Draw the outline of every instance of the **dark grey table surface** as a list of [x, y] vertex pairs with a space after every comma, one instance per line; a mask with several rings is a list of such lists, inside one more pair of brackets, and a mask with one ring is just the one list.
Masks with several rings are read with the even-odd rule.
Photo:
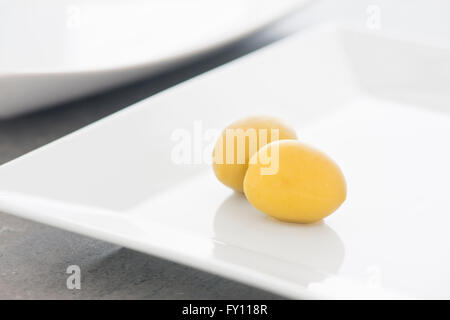
[[[207, 273], [114, 245], [15, 217], [0, 212], [0, 299], [276, 299], [282, 297]], [[289, 34], [326, 19], [344, 17], [347, 22], [352, 21], [357, 25], [365, 25], [368, 4], [378, 4], [382, 10], [383, 26], [397, 30], [412, 30], [419, 34], [422, 29], [416, 22], [423, 19], [441, 11], [436, 3], [446, 1], [341, 1], [319, 1], [248, 38], [163, 74], [92, 96], [19, 118], [0, 121], [0, 164], [8, 161], [156, 93], [275, 41]], [[69, 290], [66, 286], [66, 268], [72, 264], [80, 266], [82, 273], [81, 290]], [[394, 14], [408, 8], [408, 15]], [[425, 3], [432, 4], [425, 8]]]

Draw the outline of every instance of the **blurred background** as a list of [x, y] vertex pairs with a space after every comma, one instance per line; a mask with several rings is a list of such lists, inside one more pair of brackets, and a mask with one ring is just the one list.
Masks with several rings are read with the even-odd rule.
[[[382, 1], [348, 0], [154, 0], [150, 1], [136, 0], [58, 0], [20, 0], [12, 1], [0, 0], [0, 164], [4, 163], [143, 99], [290, 35], [322, 23], [341, 23], [360, 29], [369, 29], [392, 36], [441, 47], [450, 47], [450, 2], [443, 0], [386, 0]], [[209, 274], [109, 244], [0, 213], [0, 298], [105, 298], [204, 299], [279, 298], [274, 295]], [[65, 266], [73, 261], [85, 270], [87, 286], [82, 290], [68, 291], [65, 287]]]

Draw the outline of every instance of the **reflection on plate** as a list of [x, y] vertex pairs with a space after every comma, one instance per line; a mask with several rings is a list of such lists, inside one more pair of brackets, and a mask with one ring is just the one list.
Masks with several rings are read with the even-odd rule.
[[[261, 272], [273, 274], [281, 278], [294, 279], [298, 283], [306, 287], [311, 283], [319, 282], [334, 274], [337, 274], [344, 258], [344, 246], [337, 233], [323, 222], [310, 225], [302, 225], [282, 222], [266, 216], [251, 206], [242, 194], [233, 193], [221, 205], [217, 211], [214, 220], [214, 237], [217, 241], [214, 248], [214, 254], [219, 260], [229, 261], [240, 260], [242, 265]], [[270, 256], [280, 264], [268, 264], [265, 260]], [[298, 268], [286, 268], [290, 264], [296, 264]], [[243, 246], [245, 244], [245, 250], [240, 251], [235, 249]]]

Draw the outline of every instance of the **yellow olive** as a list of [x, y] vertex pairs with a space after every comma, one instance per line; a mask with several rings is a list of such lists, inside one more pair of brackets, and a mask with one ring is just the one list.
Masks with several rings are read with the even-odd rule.
[[[263, 147], [250, 159], [250, 163], [244, 179], [244, 192], [248, 200], [254, 207], [270, 216], [283, 221], [302, 223], [312, 223], [320, 220], [334, 212], [344, 201], [346, 197], [346, 184], [345, 179], [340, 169], [335, 162], [322, 152], [295, 140], [275, 141]], [[273, 169], [264, 172], [269, 166]]]
[[213, 154], [213, 169], [216, 176], [222, 183], [238, 192], [243, 192], [243, 180], [248, 167], [248, 162], [251, 156], [257, 152], [259, 148], [273, 141], [285, 139], [297, 139], [295, 131], [280, 120], [272, 117], [262, 116], [257, 117], [250, 117], [234, 122], [225, 129], [219, 138], [215, 146]]

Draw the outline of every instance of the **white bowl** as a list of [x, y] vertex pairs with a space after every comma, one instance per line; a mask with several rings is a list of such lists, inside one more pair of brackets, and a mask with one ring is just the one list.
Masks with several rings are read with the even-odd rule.
[[242, 38], [304, 5], [309, 0], [223, 0], [219, 1], [201, 0], [117, 0], [113, 1], [93, 0], [46, 0], [35, 3], [25, 0], [17, 0], [0, 9], [0, 118], [6, 118], [120, 85], [130, 81], [154, 74]]

